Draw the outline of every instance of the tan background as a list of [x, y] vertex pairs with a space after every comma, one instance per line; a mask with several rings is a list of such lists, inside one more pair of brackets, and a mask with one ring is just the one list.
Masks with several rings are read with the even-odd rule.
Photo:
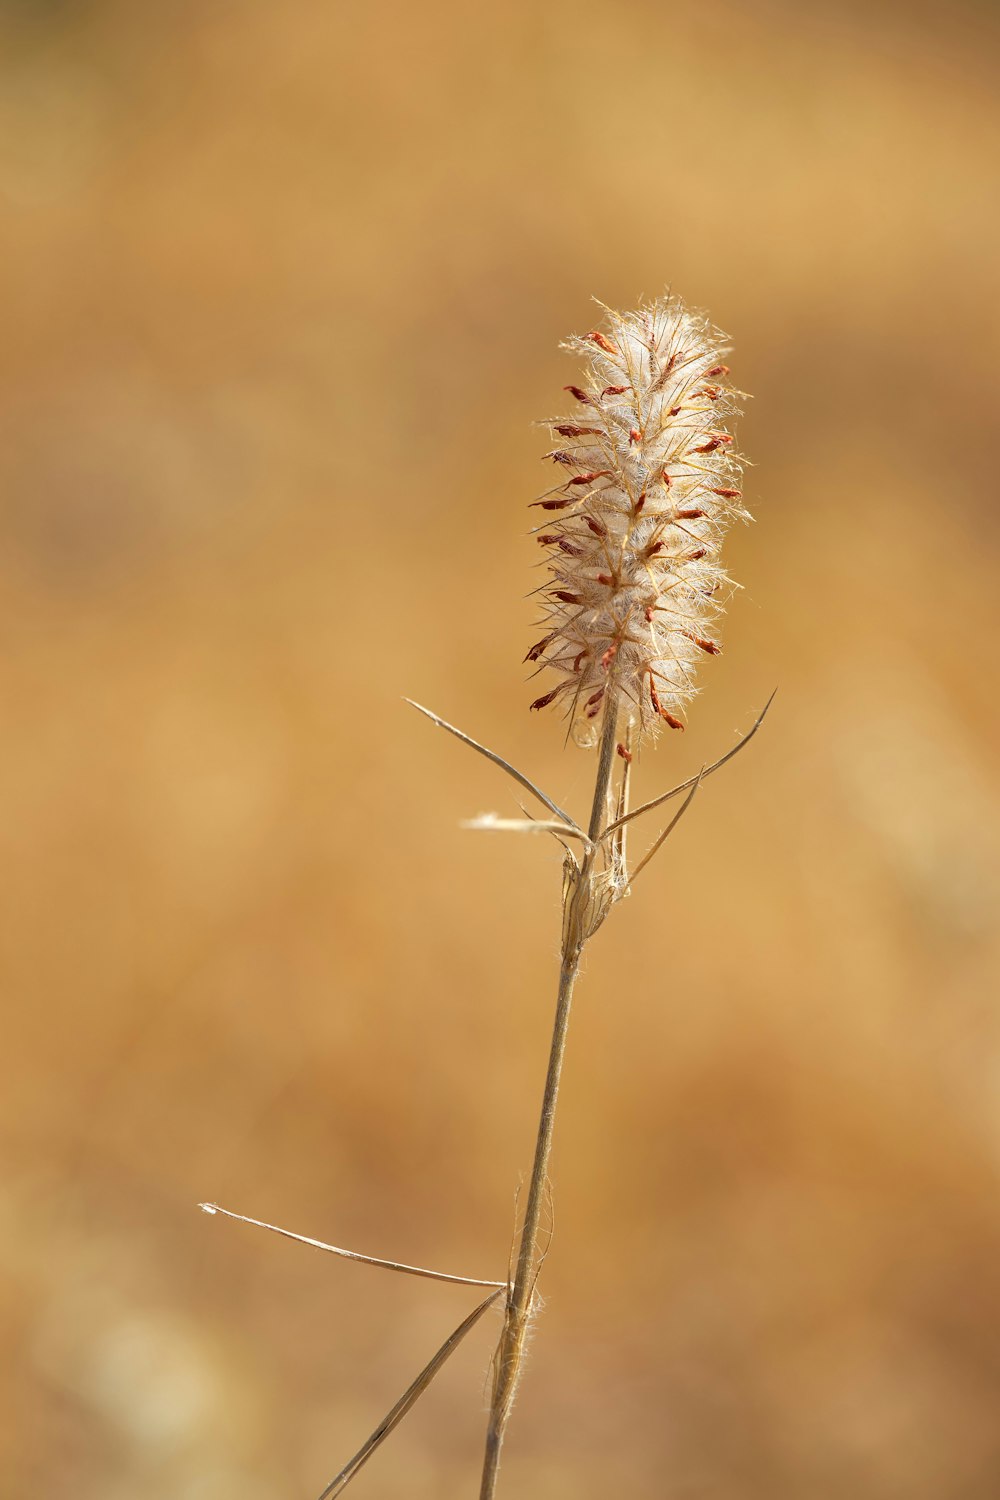
[[[991, 438], [997, 401], [997, 12], [992, 4], [536, 3], [5, 3], [1, 11], [0, 130], [4, 195], [0, 599], [3, 1084], [3, 1492], [111, 1500], [291, 1500], [316, 1494], [472, 1302], [472, 1294], [352, 1266], [194, 1211], [203, 1197], [348, 1245], [482, 1275], [504, 1274], [518, 1174], [528, 1163], [554, 983], [558, 871], [554, 850], [461, 831], [461, 816], [514, 805], [501, 778], [403, 707], [410, 693], [499, 746], [575, 807], [584, 805], [593, 759], [562, 744], [556, 719], [531, 715], [520, 657], [533, 638], [527, 503], [543, 485], [541, 417], [573, 374], [557, 340], [592, 325], [591, 295], [626, 306], [670, 283], [735, 336], [735, 377], [756, 397], [742, 426], [756, 526], [733, 537], [728, 560], [742, 585], [689, 727], [642, 761], [641, 789], [652, 794], [727, 746], [778, 683], [774, 714], [753, 748], [707, 789], [669, 850], [592, 949], [572, 1034], [555, 1165], [558, 1231], [544, 1280], [548, 1303], [508, 1445], [505, 1496], [740, 1500], [994, 1500], [1000, 1490], [1000, 1009], [998, 1005], [997, 530]], [[357, 1483], [357, 1496], [455, 1500], [475, 1494], [491, 1329], [483, 1327]]]

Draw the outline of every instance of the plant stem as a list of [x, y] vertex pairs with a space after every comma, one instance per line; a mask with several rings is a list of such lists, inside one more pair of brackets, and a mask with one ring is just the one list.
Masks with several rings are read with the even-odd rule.
[[554, 1130], [555, 1113], [573, 992], [593, 908], [596, 845], [607, 819], [607, 797], [614, 761], [618, 716], [615, 698], [609, 693], [605, 713], [588, 835], [593, 846], [586, 851], [566, 899], [557, 1003], [533, 1163], [515, 1269], [506, 1304], [504, 1324], [496, 1355], [480, 1495], [480, 1500], [494, 1500], [501, 1450], [523, 1359], [536, 1282], [541, 1263], [540, 1224]]

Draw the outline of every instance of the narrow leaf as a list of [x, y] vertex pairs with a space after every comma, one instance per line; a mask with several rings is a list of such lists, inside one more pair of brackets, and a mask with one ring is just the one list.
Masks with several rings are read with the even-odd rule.
[[504, 1291], [506, 1287], [501, 1287], [482, 1301], [453, 1332], [379, 1424], [359, 1450], [323, 1490], [317, 1500], [333, 1500], [342, 1493], [353, 1478], [409, 1411], [459, 1344], [480, 1318]]

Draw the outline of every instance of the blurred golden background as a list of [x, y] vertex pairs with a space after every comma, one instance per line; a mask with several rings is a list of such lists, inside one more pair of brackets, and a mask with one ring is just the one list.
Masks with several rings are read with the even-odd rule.
[[[360, 1268], [195, 1211], [202, 1198], [347, 1246], [480, 1276], [505, 1274], [518, 1176], [529, 1164], [555, 985], [559, 860], [543, 843], [463, 832], [460, 818], [515, 805], [501, 776], [401, 705], [412, 694], [504, 752], [575, 809], [585, 804], [594, 762], [526, 706], [537, 550], [526, 536], [551, 414], [573, 372], [557, 341], [594, 324], [591, 295], [626, 308], [670, 285], [734, 336], [734, 378], [755, 397], [741, 428], [755, 526], [732, 537], [727, 560], [741, 584], [686, 735], [666, 736], [639, 769], [648, 796], [728, 747], [778, 685], [772, 716], [751, 748], [709, 785], [657, 864], [590, 950], [570, 1042], [554, 1169], [558, 1231], [545, 1273], [546, 1305], [505, 1455], [504, 1496], [704, 1500], [989, 1500], [1000, 1494], [1000, 946], [996, 658], [998, 534], [990, 441], [997, 394], [997, 11], [992, 4], [737, 3], [282, 4], [6, 3], [0, 9], [0, 176], [5, 201], [0, 695], [3, 705], [2, 1451], [3, 1494], [127, 1500], [289, 1500], [316, 1495], [475, 1300], [475, 1294]], [[357, 1496], [458, 1500], [476, 1494], [492, 1323], [481, 1327], [356, 1483]]]

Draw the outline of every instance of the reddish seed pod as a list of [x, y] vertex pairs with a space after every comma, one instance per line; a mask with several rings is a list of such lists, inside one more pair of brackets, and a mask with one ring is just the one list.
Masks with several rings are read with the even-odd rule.
[[553, 590], [552, 597], [561, 602], [574, 605], [580, 604], [582, 601], [580, 596], [569, 591], [563, 590]]
[[649, 544], [644, 551], [647, 558], [653, 557], [664, 549], [665, 545], [663, 540], [658, 540]]
[[728, 376], [730, 372], [730, 367], [726, 364], [718, 364], [707, 370], [706, 374], [710, 377]]
[[575, 385], [568, 385], [563, 388], [572, 395], [578, 401], [585, 404], [593, 404], [592, 397]]
[[616, 747], [616, 752], [626, 764], [630, 764], [632, 760], [632, 753], [626, 748], [624, 744], [619, 742]]
[[707, 548], [701, 548], [692, 553], [684, 560], [688, 562], [693, 562], [698, 561], [705, 557], [707, 552]]
[[532, 662], [537, 660], [554, 638], [556, 632], [551, 632], [533, 645], [529, 650], [523, 662]]
[[737, 499], [742, 498], [742, 490], [735, 488], [713, 488], [711, 492], [721, 497], [729, 499]]
[[560, 550], [570, 557], [578, 558], [584, 555], [584, 548], [565, 537], [561, 537], [557, 539], [557, 544]]
[[534, 710], [538, 710], [547, 706], [553, 701], [561, 690], [562, 683], [558, 687], [532, 702], [529, 707], [529, 711]]
[[630, 429], [629, 438], [630, 445], [635, 444], [640, 442], [642, 438], [641, 432], [635, 428]]
[[587, 516], [585, 520], [588, 527], [595, 536], [603, 539], [607, 537], [607, 529], [600, 521], [593, 517]]
[[573, 664], [573, 671], [577, 674], [580, 670], [582, 661], [589, 653], [586, 647], [575, 656]]
[[547, 510], [559, 510], [567, 507], [574, 502], [572, 497], [563, 497], [540, 500], [532, 503], [529, 508], [541, 508]]
[[601, 573], [596, 576], [596, 582], [605, 586], [611, 587], [614, 586], [614, 580], [609, 574]]
[[698, 508], [686, 508], [675, 511], [675, 519], [682, 520], [691, 520], [703, 518], [705, 515], [705, 511]]
[[673, 482], [672, 478], [666, 469], [661, 469], [661, 478], [665, 488], [669, 489]]
[[587, 339], [591, 340], [607, 353], [615, 356], [618, 352], [613, 344], [601, 333], [595, 330], [586, 335]]
[[717, 655], [721, 654], [721, 646], [714, 641], [700, 637], [685, 629], [682, 633], [702, 650], [711, 655]]
[[577, 476], [570, 480], [568, 484], [574, 486], [578, 486], [589, 485], [601, 477], [608, 477], [611, 471], [603, 470]]
[[706, 454], [715, 451], [722, 444], [722, 439], [716, 435], [703, 444], [695, 447], [689, 451], [696, 454]]
[[639, 496], [633, 507], [633, 515], [638, 516], [646, 503], [647, 495], [644, 490]]
[[647, 623], [652, 624], [654, 617], [654, 610], [652, 606], [647, 606], [644, 612], [644, 616]]
[[602, 686], [586, 700], [586, 707], [590, 708], [599, 704], [603, 698], [605, 693], [605, 687]]
[[609, 386], [604, 388], [601, 393], [602, 398], [612, 395], [621, 395], [628, 391], [629, 387], [625, 385], [620, 385], [616, 386]]
[[562, 424], [555, 426], [554, 431], [565, 437], [576, 437], [586, 435], [598, 435], [600, 430], [593, 427], [581, 426], [574, 424]]
[[543, 456], [550, 459], [555, 463], [567, 465], [578, 465], [578, 461], [573, 454], [566, 451], [556, 449]]
[[722, 388], [714, 385], [707, 385], [695, 394], [704, 396], [713, 401], [717, 399], [722, 393]]
[[682, 722], [666, 710], [662, 705], [657, 694], [652, 675], [650, 673], [650, 694], [652, 705], [657, 714], [672, 728], [683, 730], [685, 726]]
[[678, 405], [670, 409], [669, 414], [670, 417], [676, 417], [680, 413], [682, 409], [682, 405]]
[[616, 641], [603, 652], [600, 663], [602, 669], [607, 673], [618, 651], [618, 644]]

